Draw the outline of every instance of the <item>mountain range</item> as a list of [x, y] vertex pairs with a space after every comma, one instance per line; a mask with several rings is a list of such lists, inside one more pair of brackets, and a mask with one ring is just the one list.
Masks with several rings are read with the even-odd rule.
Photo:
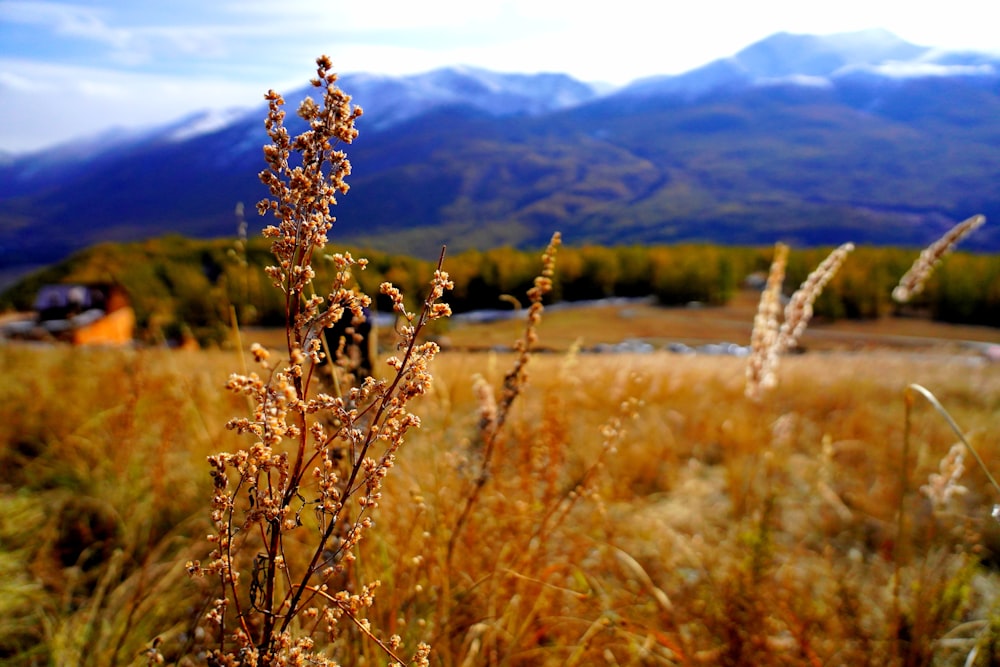
[[[348, 151], [354, 167], [350, 192], [339, 199], [336, 241], [428, 256], [445, 244], [452, 248], [540, 245], [558, 228], [569, 243], [633, 244], [687, 241], [760, 245], [782, 240], [801, 247], [855, 242], [922, 247], [956, 221], [978, 212], [1000, 221], [1000, 54], [942, 52], [910, 44], [882, 30], [827, 36], [776, 34], [733, 55], [680, 75], [647, 78], [613, 90], [557, 74], [505, 74], [458, 66], [402, 78], [360, 73], [342, 76], [339, 84], [366, 112], [357, 124], [361, 134]], [[235, 204], [251, 206], [267, 193], [255, 175], [263, 168], [264, 106], [253, 109], [199, 112], [166, 125], [138, 131], [115, 131], [39, 152], [0, 159], [0, 265], [8, 278], [99, 241], [136, 239], [172, 233], [201, 237], [236, 235]], [[1000, 252], [1000, 232], [989, 224], [964, 247]], [[311, 88], [285, 94], [290, 112]], [[289, 113], [290, 131], [303, 129]]]

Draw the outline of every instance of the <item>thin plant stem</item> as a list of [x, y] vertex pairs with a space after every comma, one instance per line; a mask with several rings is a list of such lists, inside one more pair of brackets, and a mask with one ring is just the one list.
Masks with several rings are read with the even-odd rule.
[[894, 634], [899, 635], [903, 622], [901, 608], [901, 563], [903, 536], [905, 525], [905, 503], [909, 490], [909, 455], [912, 424], [912, 414], [916, 395], [920, 395], [929, 402], [944, 419], [977, 463], [994, 489], [1000, 494], [1000, 487], [980, 456], [968, 440], [957, 423], [931, 391], [915, 382], [907, 386], [904, 392], [905, 415], [904, 426], [902, 458], [900, 469], [900, 495], [896, 529], [896, 538], [893, 547], [894, 569], [892, 587], [893, 618], [896, 625]]
[[[992, 487], [1000, 494], [1000, 486], [991, 473], [978, 453], [969, 442], [958, 425], [948, 412], [937, 399], [929, 390], [918, 384], [911, 384], [906, 388], [907, 393], [916, 392], [925, 398], [943, 417], [974, 459], [986, 476]], [[907, 423], [907, 438], [909, 430]]]

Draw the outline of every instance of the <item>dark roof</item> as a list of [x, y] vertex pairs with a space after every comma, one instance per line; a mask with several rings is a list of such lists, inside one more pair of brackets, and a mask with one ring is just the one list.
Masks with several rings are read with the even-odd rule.
[[42, 319], [63, 318], [70, 314], [95, 309], [105, 309], [108, 296], [108, 287], [103, 285], [67, 284], [55, 284], [42, 287], [37, 294], [34, 304], [34, 308], [39, 314]]

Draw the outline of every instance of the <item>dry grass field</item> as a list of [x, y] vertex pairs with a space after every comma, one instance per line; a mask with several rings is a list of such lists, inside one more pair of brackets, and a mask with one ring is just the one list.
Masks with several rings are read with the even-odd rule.
[[[999, 470], [1000, 373], [974, 357], [902, 355], [892, 350], [794, 355], [781, 361], [778, 387], [760, 404], [743, 397], [745, 359], [670, 354], [596, 355], [568, 351], [532, 357], [528, 379], [499, 439], [492, 469], [459, 535], [452, 533], [471, 490], [480, 443], [481, 398], [475, 377], [498, 389], [514, 357], [503, 353], [443, 353], [433, 365], [433, 388], [414, 406], [423, 426], [412, 432], [385, 487], [376, 526], [360, 548], [348, 590], [378, 579], [382, 588], [367, 617], [380, 635], [398, 634], [409, 649], [426, 640], [434, 665], [986, 665], [1000, 659], [997, 605], [1000, 528], [989, 514], [999, 500], [969, 460], [956, 484], [966, 490], [937, 506], [921, 490], [957, 438], [929, 404], [913, 403], [908, 459], [902, 459], [905, 428], [904, 389], [917, 382], [933, 391], [971, 439], [991, 470]], [[235, 351], [95, 350], [10, 345], [0, 348], [0, 485], [0, 660], [13, 665], [138, 665], [155, 639], [168, 663], [195, 664], [181, 655], [202, 640], [195, 623], [211, 592], [185, 572], [186, 561], [207, 557], [211, 482], [205, 456], [238, 446], [224, 422], [245, 412], [246, 404], [221, 390], [229, 374], [244, 363]], [[607, 312], [580, 310], [555, 313], [542, 324], [540, 346], [562, 349], [572, 334], [621, 336]], [[376, 647], [358, 633], [346, 633], [327, 651], [343, 664], [387, 664]], [[672, 339], [704, 319], [706, 311], [674, 311], [618, 320], [648, 326], [649, 317], [692, 321], [660, 333]], [[507, 322], [474, 328], [476, 340], [504, 339]], [[467, 332], [455, 327], [447, 334], [459, 341]], [[627, 330], [627, 336], [650, 336], [646, 329]]]
[[[454, 285], [438, 265], [422, 309], [408, 313], [400, 290], [385, 282], [379, 292], [393, 303], [400, 323], [374, 375], [351, 387], [326, 371], [321, 333], [345, 317], [361, 318], [369, 298], [353, 290], [353, 257], [333, 254], [337, 277], [315, 297], [311, 261], [327, 244], [332, 205], [352, 167], [337, 146], [352, 142], [359, 112], [337, 88], [329, 59], [321, 56], [313, 83], [323, 95], [297, 110], [310, 129], [292, 140], [285, 129], [281, 95], [268, 93], [264, 212], [273, 212], [271, 280], [279, 287], [287, 322], [283, 332], [245, 331], [233, 350], [99, 349], [0, 344], [0, 661], [7, 665], [108, 666], [154, 664], [265, 667], [369, 665], [464, 667], [715, 665], [971, 666], [1000, 664], [1000, 489], [989, 472], [1000, 469], [1000, 373], [963, 340], [998, 343], [995, 331], [889, 325], [816, 327], [804, 354], [788, 354], [812, 313], [811, 303], [852, 247], [836, 248], [792, 295], [781, 325], [776, 321], [787, 248], [778, 244], [759, 311], [748, 294], [726, 309], [661, 310], [639, 305], [551, 311], [541, 323], [542, 299], [551, 287], [557, 235], [543, 256], [524, 321], [439, 329], [450, 309], [438, 300]], [[626, 340], [755, 343], [752, 357], [671, 354], [591, 354], [593, 344]], [[920, 260], [896, 292], [908, 298], [940, 256], [983, 220], [980, 215], [960, 224]]]

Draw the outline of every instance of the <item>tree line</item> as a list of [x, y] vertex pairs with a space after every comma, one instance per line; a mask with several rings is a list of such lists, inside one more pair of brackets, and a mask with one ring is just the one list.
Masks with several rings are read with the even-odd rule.
[[[273, 260], [264, 238], [241, 243], [230, 240], [197, 240], [174, 236], [131, 243], [101, 243], [20, 281], [0, 296], [0, 308], [27, 310], [41, 285], [56, 282], [113, 282], [122, 285], [131, 297], [141, 331], [148, 339], [171, 338], [188, 331], [203, 341], [221, 340], [235, 312], [242, 325], [269, 326], [284, 322], [284, 305], [280, 291], [271, 288], [262, 268]], [[565, 246], [559, 250], [552, 300], [575, 301], [613, 297], [651, 296], [666, 307], [697, 302], [708, 306], [725, 305], [739, 289], [751, 289], [767, 272], [774, 249], [690, 244], [647, 246]], [[948, 256], [937, 269], [923, 292], [903, 309], [891, 300], [892, 289], [919, 253], [915, 250], [862, 246], [854, 251], [815, 305], [815, 316], [832, 320], [841, 318], [870, 319], [894, 315], [920, 316], [948, 322], [1000, 326], [1000, 255], [957, 253]], [[447, 299], [455, 312], [512, 307], [511, 298], [522, 299], [540, 269], [539, 252], [503, 247], [480, 251], [470, 250], [447, 257], [446, 267], [456, 286]], [[380, 282], [392, 281], [415, 301], [423, 298], [434, 265], [430, 260], [353, 248], [352, 255], [369, 259], [366, 270], [353, 272], [360, 289], [377, 295]], [[792, 249], [786, 273], [785, 293], [792, 293], [830, 249]], [[316, 261], [317, 286], [331, 283], [335, 269], [333, 261]], [[388, 312], [390, 304], [380, 300], [375, 308]]]

